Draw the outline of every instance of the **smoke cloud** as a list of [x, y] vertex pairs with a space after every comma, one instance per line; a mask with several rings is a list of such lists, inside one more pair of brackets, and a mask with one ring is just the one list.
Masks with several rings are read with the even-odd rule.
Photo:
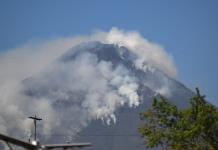
[[[161, 46], [150, 42], [145, 39], [137, 32], [126, 32], [113, 27], [109, 32], [98, 31], [90, 35], [56, 39], [39, 43], [29, 43], [18, 48], [12, 49], [0, 54], [0, 132], [23, 137], [32, 135], [32, 122], [26, 117], [36, 114], [43, 117], [44, 121], [41, 130], [44, 135], [48, 135], [55, 132], [58, 133], [75, 134], [88, 125], [93, 120], [100, 119], [107, 124], [116, 123], [115, 111], [124, 105], [131, 107], [136, 107], [141, 103], [137, 91], [139, 87], [137, 80], [126, 67], [121, 64], [114, 66], [110, 61], [99, 60], [95, 54], [88, 52], [84, 52], [77, 55], [72, 61], [61, 61], [58, 59], [72, 48], [79, 44], [84, 42], [97, 41], [108, 44], [114, 44], [127, 47], [136, 57], [134, 63], [137, 68], [145, 71], [149, 68], [156, 68], [169, 76], [176, 77], [176, 70], [171, 56], [165, 52]], [[152, 89], [161, 94], [170, 93], [169, 88], [164, 86], [157, 88], [147, 81], [147, 85]]]

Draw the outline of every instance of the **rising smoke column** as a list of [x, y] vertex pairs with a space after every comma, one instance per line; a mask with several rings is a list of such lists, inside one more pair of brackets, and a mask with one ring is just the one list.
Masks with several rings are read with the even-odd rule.
[[[27, 135], [31, 133], [30, 129], [32, 124], [30, 120], [26, 119], [30, 114], [37, 114], [43, 117], [45, 121], [42, 126], [42, 130], [43, 134], [48, 135], [56, 131], [73, 134], [79, 132], [84, 127], [88, 125], [91, 120], [100, 119], [108, 124], [116, 122], [115, 110], [126, 104], [130, 107], [136, 107], [140, 103], [137, 91], [139, 87], [137, 80], [126, 67], [121, 64], [114, 67], [111, 62], [101, 60], [100, 62], [96, 55], [88, 52], [82, 53], [76, 57], [73, 61], [67, 62], [58, 61], [58, 58], [64, 54], [72, 47], [84, 42], [97, 41], [108, 44], [114, 44], [127, 47], [136, 57], [134, 63], [137, 68], [143, 70], [147, 68], [157, 68], [173, 78], [176, 74], [176, 70], [171, 57], [164, 51], [162, 47], [156, 44], [149, 42], [145, 39], [137, 32], [126, 32], [113, 27], [109, 32], [97, 32], [88, 36], [84, 36], [64, 38], [48, 41], [44, 43], [27, 44], [18, 48], [10, 50], [0, 56], [0, 113], [0, 132], [22, 136]], [[63, 116], [70, 119], [65, 124], [71, 124], [70, 128], [62, 124], [63, 120]]]

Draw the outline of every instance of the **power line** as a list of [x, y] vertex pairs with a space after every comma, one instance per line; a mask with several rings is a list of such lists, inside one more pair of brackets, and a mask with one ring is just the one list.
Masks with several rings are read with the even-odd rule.
[[95, 136], [103, 137], [101, 136], [106, 136], [121, 137], [126, 137], [124, 136], [129, 137], [140, 137], [140, 135], [138, 134], [78, 134], [74, 135], [66, 134], [44, 134], [46, 135], [43, 134], [42, 136], [67, 136], [65, 137], [69, 136], [82, 137], [93, 136], [97, 137]]

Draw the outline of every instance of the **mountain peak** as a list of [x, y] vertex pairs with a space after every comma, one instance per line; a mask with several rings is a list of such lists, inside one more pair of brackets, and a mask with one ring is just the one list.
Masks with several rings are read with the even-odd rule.
[[[37, 104], [43, 105], [50, 112], [45, 112], [41, 116], [49, 114], [50, 120], [46, 127], [50, 129], [50, 132], [66, 134], [75, 134], [80, 133], [86, 135], [98, 134], [104, 137], [106, 133], [116, 137], [116, 134], [137, 134], [137, 125], [139, 122], [138, 113], [144, 111], [151, 103], [152, 98], [158, 95], [162, 95], [166, 97], [181, 108], [188, 106], [188, 99], [194, 94], [182, 84], [147, 62], [143, 62], [141, 69], [136, 63], [138, 56], [134, 52], [126, 47], [113, 44], [106, 44], [98, 42], [83, 43], [72, 48], [63, 55], [49, 68], [46, 71], [27, 79], [23, 81], [24, 92], [25, 96], [32, 100]], [[87, 136], [79, 138], [90, 141], [95, 145], [94, 149], [110, 149], [110, 142], [95, 137], [94, 139]], [[130, 137], [126, 137], [121, 140], [116, 140], [117, 145], [124, 145], [123, 149], [131, 149], [132, 146], [136, 146], [138, 137], [132, 141]], [[103, 148], [101, 143], [108, 143]], [[127, 143], [132, 144], [129, 147]], [[68, 118], [67, 120], [63, 118]]]

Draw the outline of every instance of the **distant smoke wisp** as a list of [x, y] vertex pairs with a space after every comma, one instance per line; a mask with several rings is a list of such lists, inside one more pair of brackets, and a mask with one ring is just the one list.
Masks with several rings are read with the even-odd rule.
[[[28, 116], [35, 114], [42, 116], [44, 120], [41, 131], [46, 135], [54, 132], [70, 133], [74, 134], [80, 131], [83, 127], [87, 126], [89, 122], [96, 119], [100, 119], [109, 124], [116, 121], [115, 111], [124, 105], [131, 107], [136, 107], [141, 103], [137, 91], [139, 87], [138, 81], [124, 65], [120, 64], [114, 67], [110, 61], [99, 60], [95, 54], [87, 52], [82, 53], [78, 55], [71, 61], [66, 62], [57, 60], [71, 48], [83, 42], [95, 41], [99, 41], [103, 43], [114, 44], [127, 47], [133, 53], [138, 57], [134, 62], [135, 66], [139, 69], [146, 71], [146, 68], [157, 68], [170, 76], [175, 78], [176, 72], [175, 67], [171, 58], [161, 47], [156, 44], [151, 43], [146, 40], [137, 32], [125, 32], [116, 28], [112, 28], [109, 32], [104, 32], [100, 31], [88, 36], [84, 36], [58, 39], [36, 44], [28, 44], [20, 48], [10, 50], [4, 54], [0, 55], [0, 123], [0, 132], [16, 135], [26, 135], [31, 133], [32, 125], [31, 121], [27, 119]], [[147, 81], [147, 85], [159, 93], [169, 93], [168, 88], [164, 86], [158, 89]]]

